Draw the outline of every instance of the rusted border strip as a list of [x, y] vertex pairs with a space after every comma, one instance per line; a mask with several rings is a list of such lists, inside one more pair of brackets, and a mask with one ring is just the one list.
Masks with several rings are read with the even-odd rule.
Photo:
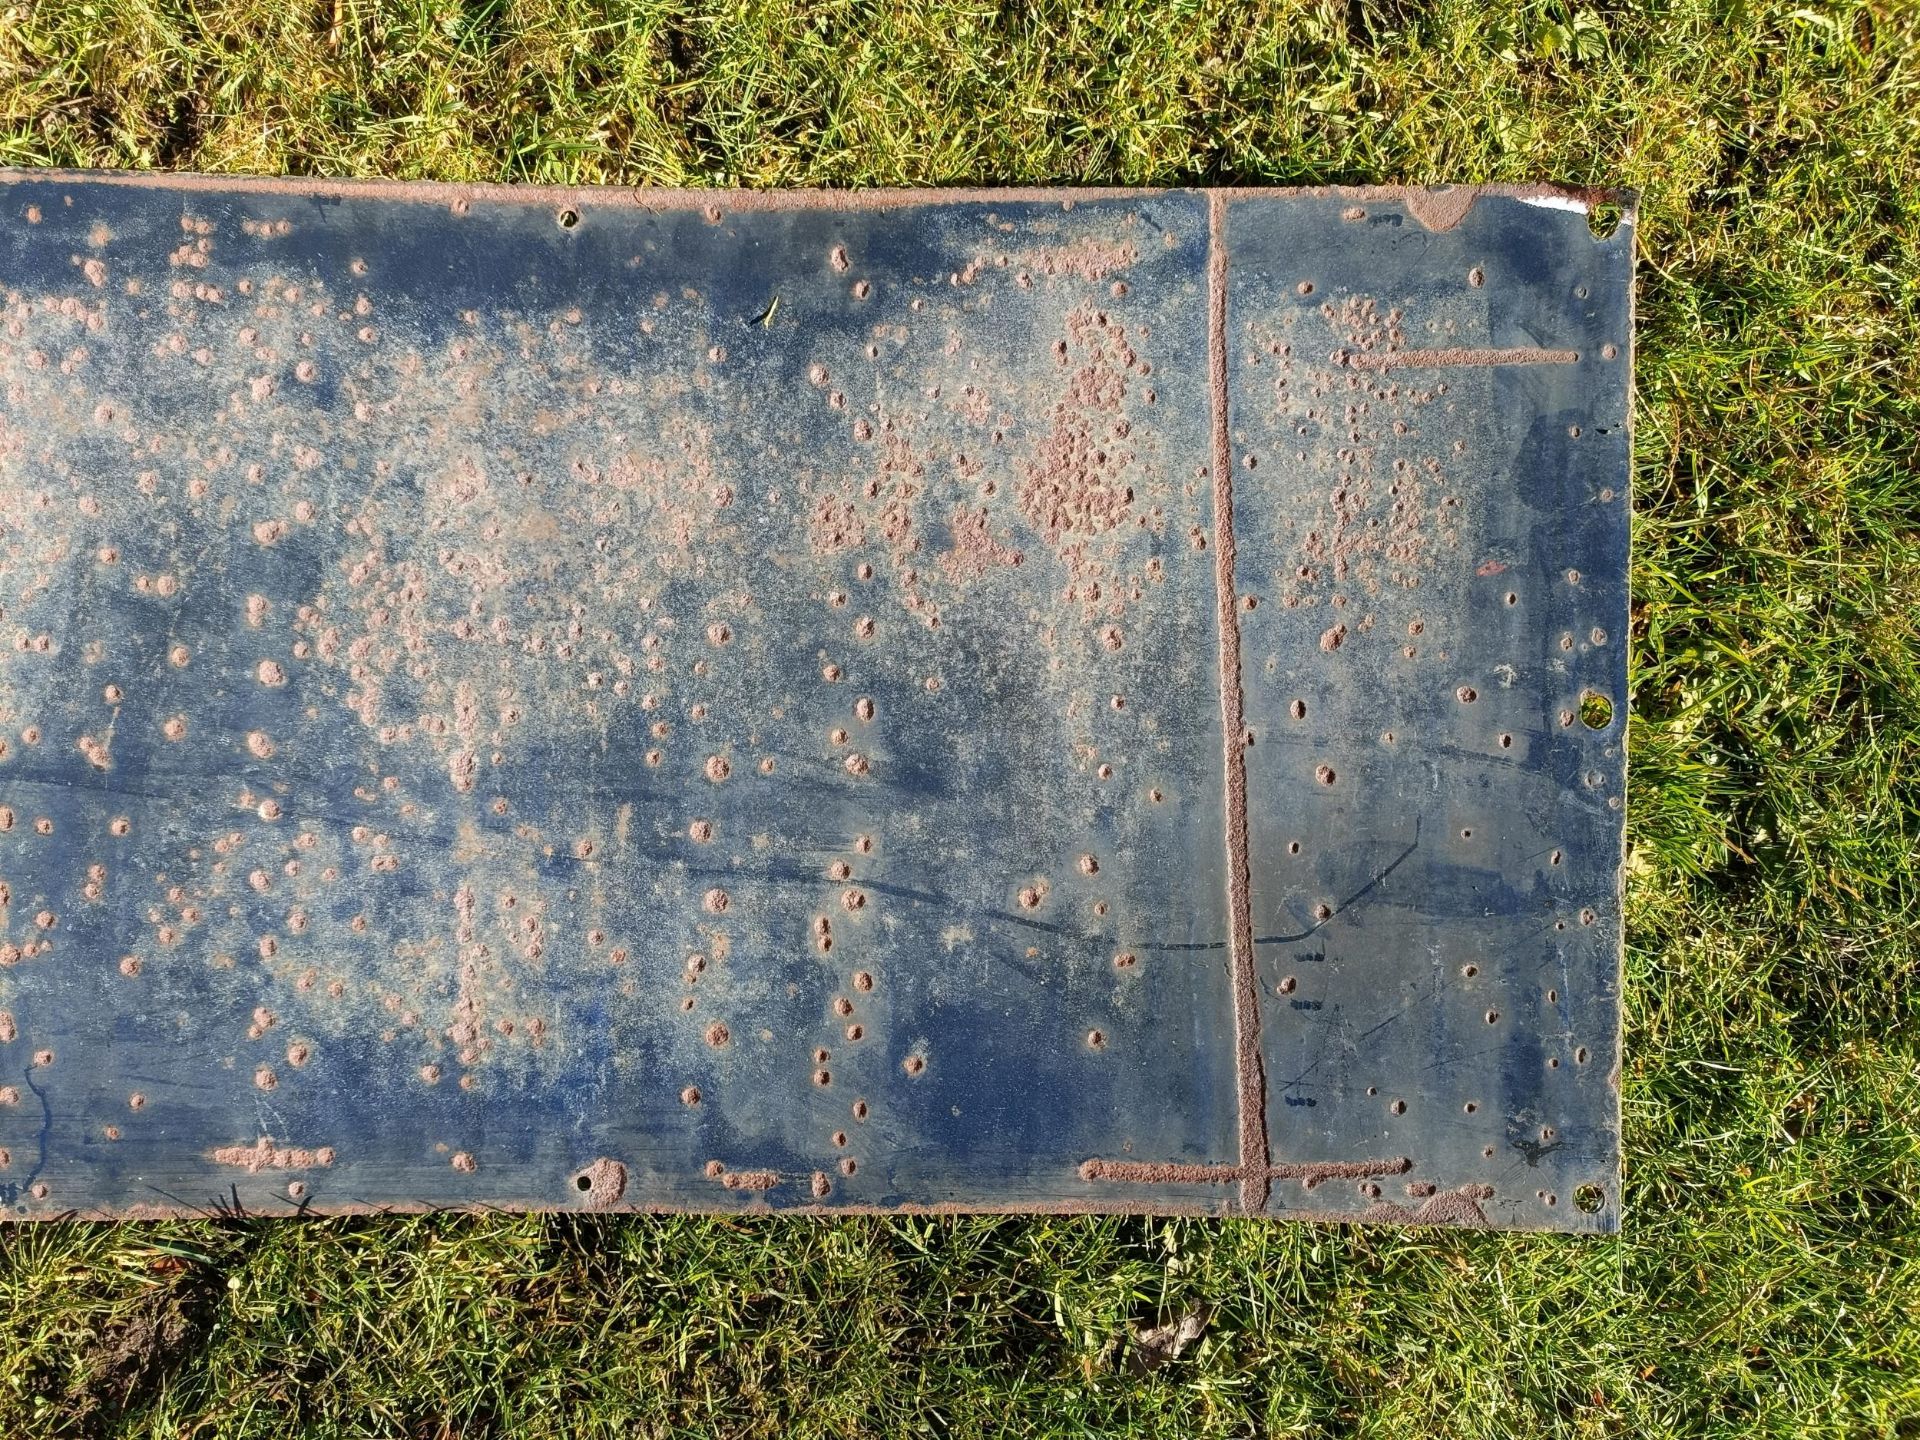
[[1073, 203], [1133, 199], [1173, 193], [1166, 187], [1069, 186], [746, 190], [734, 188], [699, 189], [646, 185], [540, 185], [492, 182], [398, 181], [380, 179], [222, 175], [187, 172], [0, 167], [0, 184], [39, 183], [106, 186], [188, 193], [248, 194], [279, 197], [398, 201], [443, 206], [459, 201], [514, 205], [624, 206], [664, 212], [703, 212], [790, 211], [869, 211], [970, 203]]
[[[1124, 200], [1173, 192], [1164, 187], [1075, 186], [741, 190], [737, 188], [698, 189], [648, 185], [537, 185], [501, 182], [398, 181], [372, 178], [221, 175], [188, 172], [58, 168], [36, 169], [0, 167], [0, 185], [31, 182], [341, 199], [377, 199], [443, 205], [462, 200], [500, 204], [597, 206], [618, 203], [664, 212], [693, 210], [860, 211], [958, 203], [1065, 203]], [[1199, 192], [1226, 201], [1273, 196], [1398, 203], [1430, 231], [1452, 229], [1478, 199], [1499, 197], [1537, 203], [1563, 202], [1586, 210], [1606, 202], [1623, 206], [1625, 225], [1636, 222], [1638, 191], [1531, 181], [1519, 184], [1416, 186], [1219, 187]]]
[[1267, 1132], [1263, 1065], [1259, 1040], [1259, 1004], [1251, 930], [1243, 699], [1237, 596], [1228, 402], [1226, 201], [1218, 192], [1209, 194], [1208, 316], [1219, 660], [1225, 783], [1225, 826], [1236, 1065], [1239, 1105], [1239, 1171], [1241, 1207], [1250, 1214], [1263, 1212], [1268, 1194], [1269, 1138]]

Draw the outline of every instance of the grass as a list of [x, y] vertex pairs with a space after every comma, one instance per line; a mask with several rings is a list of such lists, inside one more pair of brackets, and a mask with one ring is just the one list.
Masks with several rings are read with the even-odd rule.
[[[699, 185], [1560, 179], [1642, 189], [1624, 1235], [1604, 1242], [1248, 1224], [1080, 1219], [798, 1222], [440, 1217], [373, 1222], [22, 1227], [0, 1234], [0, 1434], [481, 1436], [740, 1435], [1920, 1436], [1920, 224], [1920, 8], [1908, 3], [1479, 4], [1472, 1], [1222, 4], [664, 3], [640, 0], [16, 0], [0, 14], [0, 160], [13, 164]], [[1127, 1362], [1132, 1330], [1199, 1307], [1208, 1323], [1186, 1356], [1148, 1373]]]

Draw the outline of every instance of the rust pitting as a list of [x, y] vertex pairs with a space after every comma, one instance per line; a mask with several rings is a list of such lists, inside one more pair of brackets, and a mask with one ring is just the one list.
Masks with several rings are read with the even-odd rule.
[[1019, 492], [1020, 509], [1034, 529], [1055, 549], [1070, 550], [1076, 560], [1085, 541], [1118, 528], [1130, 519], [1136, 494], [1128, 476], [1134, 453], [1129, 444], [1132, 424], [1127, 412], [1128, 378], [1141, 364], [1122, 327], [1091, 304], [1082, 304], [1067, 316], [1068, 339], [1055, 343], [1060, 363], [1069, 370], [1067, 387], [1053, 405], [1051, 427], [1028, 464]]
[[1016, 567], [1024, 561], [1023, 551], [994, 537], [991, 530], [988, 510], [962, 506], [954, 510], [947, 521], [952, 544], [939, 557], [939, 564], [950, 580], [959, 583], [977, 579], [994, 569]]
[[[1287, 608], [1323, 604], [1342, 609], [1359, 600], [1377, 600], [1385, 591], [1418, 589], [1442, 550], [1457, 545], [1458, 521], [1450, 467], [1456, 455], [1434, 453], [1423, 438], [1423, 413], [1446, 402], [1446, 381], [1420, 386], [1394, 379], [1395, 356], [1432, 353], [1471, 357], [1482, 352], [1463, 350], [1420, 352], [1407, 349], [1407, 316], [1399, 306], [1384, 308], [1370, 295], [1350, 295], [1289, 316], [1279, 329], [1253, 327], [1253, 356], [1273, 367], [1274, 417], [1290, 435], [1318, 439], [1316, 466], [1332, 472], [1317, 512], [1281, 521], [1296, 546], [1296, 560], [1285, 580], [1281, 601]], [[1315, 347], [1300, 329], [1314, 311], [1341, 344], [1323, 365], [1309, 359]], [[1335, 649], [1352, 634], [1371, 630], [1372, 614], [1348, 615], [1323, 632], [1322, 648]]]

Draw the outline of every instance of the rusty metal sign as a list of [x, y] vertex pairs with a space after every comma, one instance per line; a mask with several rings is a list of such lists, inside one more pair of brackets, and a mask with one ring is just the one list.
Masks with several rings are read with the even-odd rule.
[[0, 177], [0, 1194], [8, 1217], [331, 1212], [433, 1207], [1211, 1212], [1604, 1231], [1616, 1226], [1632, 221], [1597, 239], [1583, 195], [1552, 189], [739, 195], [428, 187], [13, 172]]

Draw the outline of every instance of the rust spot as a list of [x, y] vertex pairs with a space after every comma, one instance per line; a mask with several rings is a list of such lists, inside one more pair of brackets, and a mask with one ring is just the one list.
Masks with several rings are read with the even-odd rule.
[[214, 1164], [243, 1168], [252, 1173], [269, 1169], [305, 1169], [326, 1168], [333, 1165], [337, 1154], [332, 1147], [306, 1147], [277, 1145], [270, 1137], [262, 1136], [252, 1144], [218, 1147], [209, 1153]]
[[627, 1184], [627, 1169], [619, 1162], [601, 1156], [573, 1177], [573, 1187], [583, 1207], [590, 1209], [605, 1209], [617, 1203], [623, 1195]]

